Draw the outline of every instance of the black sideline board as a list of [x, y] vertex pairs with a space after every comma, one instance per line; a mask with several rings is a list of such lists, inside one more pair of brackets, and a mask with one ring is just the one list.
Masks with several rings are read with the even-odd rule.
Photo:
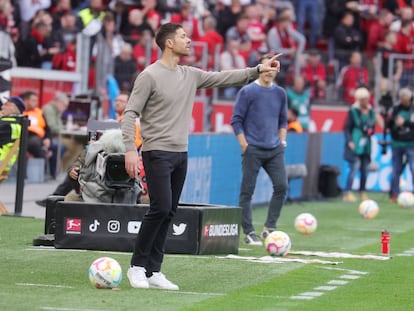
[[[132, 252], [142, 219], [148, 208], [146, 204], [129, 205], [101, 203], [67, 202], [56, 200], [47, 206], [47, 222], [54, 221], [55, 247], [67, 249], [81, 249]], [[238, 254], [241, 214], [241, 208], [235, 207], [212, 205], [180, 204], [169, 228], [165, 249], [166, 253], [187, 254]], [[51, 225], [45, 222], [45, 227], [50, 229]]]

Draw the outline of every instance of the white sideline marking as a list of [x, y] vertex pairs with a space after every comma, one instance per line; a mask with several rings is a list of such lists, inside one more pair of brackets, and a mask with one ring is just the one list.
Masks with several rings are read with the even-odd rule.
[[315, 297], [319, 297], [323, 295], [325, 293], [321, 292], [303, 292], [305, 293], [301, 293], [300, 295], [307, 296]]
[[28, 286], [45, 287], [62, 288], [73, 288], [72, 286], [58, 285], [46, 284], [42, 284], [26, 283], [15, 283], [16, 286]]
[[409, 257], [414, 256], [414, 248], [412, 248], [407, 250], [406, 250], [401, 253], [394, 255], [396, 256], [405, 257]]
[[196, 295], [216, 296], [223, 296], [226, 294], [220, 293], [211, 293], [197, 292], [179, 291], [165, 291], [165, 293], [178, 294]]
[[347, 279], [354, 280], [360, 278], [360, 276], [356, 275], [343, 275], [339, 277], [342, 279]]
[[68, 252], [86, 252], [89, 250], [77, 249], [57, 249], [53, 247], [49, 247], [39, 246], [40, 247], [35, 246], [37, 247], [32, 247], [26, 248], [26, 250], [35, 251], [51, 251]]
[[46, 307], [41, 307], [38, 309], [44, 310], [48, 310], [65, 311], [108, 311], [110, 310], [98, 309], [86, 309], [74, 308], [70, 308], [56, 307], [44, 306]]
[[292, 299], [305, 300], [310, 300], [314, 298], [315, 297], [308, 296], [304, 296], [296, 295], [298, 296], [293, 296], [289, 297]]
[[326, 291], [331, 291], [336, 289], [338, 287], [336, 286], [321, 286], [314, 288], [315, 290]]
[[365, 275], [369, 273], [367, 272], [355, 270], [353, 270], [342, 268], [329, 267], [323, 266], [319, 266], [318, 268], [326, 269], [330, 270], [345, 271], [351, 274], [358, 274]]
[[330, 280], [332, 281], [328, 281], [327, 284], [334, 285], [345, 285], [349, 283], [348, 281], [338, 280]]

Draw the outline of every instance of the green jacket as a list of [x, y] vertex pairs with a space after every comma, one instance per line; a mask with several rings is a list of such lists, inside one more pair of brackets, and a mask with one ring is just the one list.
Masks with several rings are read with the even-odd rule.
[[[21, 134], [21, 125], [12, 121], [16, 121], [16, 118], [12, 117], [5, 117], [0, 119], [0, 163], [4, 160], [10, 151], [12, 147], [15, 140], [20, 138]], [[17, 160], [17, 154], [15, 154], [10, 160], [5, 169], [5, 172], [8, 172]]]

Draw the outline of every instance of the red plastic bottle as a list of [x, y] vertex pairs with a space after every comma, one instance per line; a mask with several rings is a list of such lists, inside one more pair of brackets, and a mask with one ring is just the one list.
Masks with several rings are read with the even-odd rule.
[[390, 256], [390, 234], [387, 230], [383, 230], [385, 231], [382, 231], [381, 236], [382, 254]]

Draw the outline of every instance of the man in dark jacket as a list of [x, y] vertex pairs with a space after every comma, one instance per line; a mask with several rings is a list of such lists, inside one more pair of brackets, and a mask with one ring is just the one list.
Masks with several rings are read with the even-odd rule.
[[392, 172], [390, 196], [392, 201], [396, 202], [400, 190], [399, 186], [400, 178], [406, 164], [408, 164], [411, 172], [411, 175], [414, 176], [414, 111], [412, 101], [412, 91], [407, 88], [402, 88], [399, 92], [399, 103], [393, 110], [390, 118], [389, 127], [391, 131], [392, 140], [391, 144], [392, 152]]

